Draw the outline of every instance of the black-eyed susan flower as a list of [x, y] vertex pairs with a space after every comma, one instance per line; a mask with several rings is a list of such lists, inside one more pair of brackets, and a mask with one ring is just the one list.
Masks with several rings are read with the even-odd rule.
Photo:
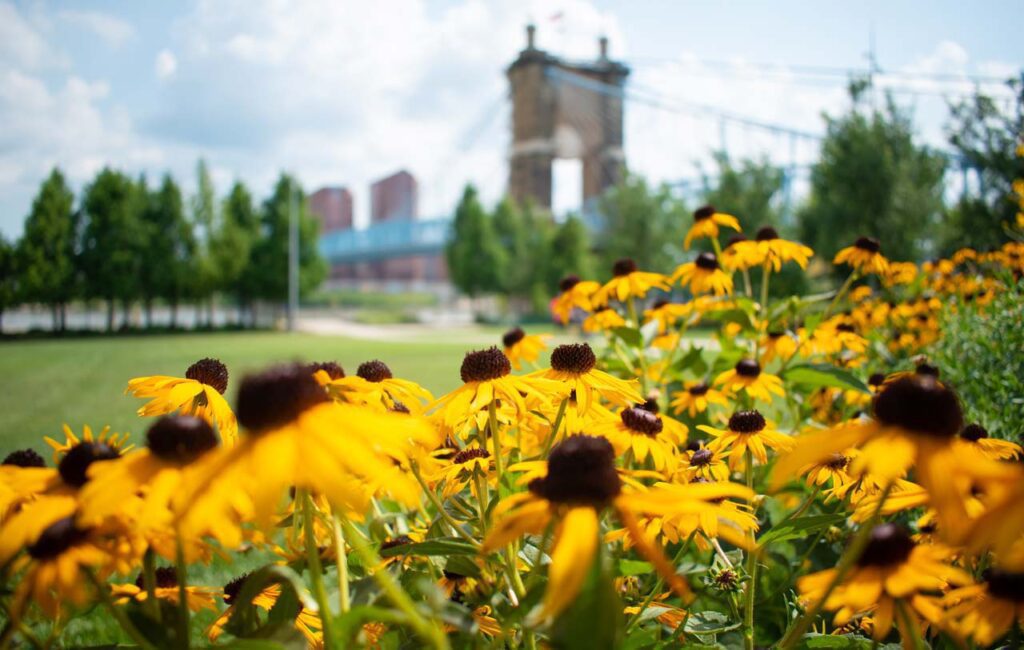
[[515, 370], [521, 370], [523, 362], [532, 364], [536, 362], [541, 352], [547, 348], [547, 341], [552, 337], [546, 334], [536, 335], [527, 335], [521, 327], [515, 327], [505, 332], [502, 338], [504, 352]]
[[720, 256], [720, 262], [723, 268], [729, 271], [746, 271], [758, 265], [759, 263], [759, 257], [755, 248], [743, 246], [739, 246], [740, 243], [749, 241], [747, 237], [740, 232], [730, 237]]
[[[858, 614], [870, 613], [874, 622], [873, 638], [880, 641], [888, 635], [895, 621], [904, 639], [921, 638], [923, 623], [938, 624], [943, 620], [940, 599], [930, 595], [949, 585], [965, 585], [971, 582], [970, 575], [948, 563], [953, 554], [945, 547], [916, 544], [907, 530], [898, 524], [886, 523], [872, 529], [869, 540], [854, 567], [828, 595], [822, 607], [828, 611], [835, 611], [834, 625], [845, 625]], [[799, 579], [796, 585], [805, 603], [817, 603], [824, 597], [838, 570], [829, 569]], [[909, 620], [902, 622], [896, 620], [901, 607]]]
[[605, 307], [597, 310], [587, 318], [584, 321], [582, 326], [584, 331], [589, 333], [610, 331], [616, 328], [626, 326], [626, 321], [616, 310], [609, 307]]
[[764, 363], [768, 363], [776, 359], [786, 361], [792, 358], [796, 353], [800, 347], [798, 340], [785, 330], [775, 329], [767, 332], [761, 343], [761, 359]]
[[227, 367], [217, 359], [203, 358], [186, 369], [184, 378], [168, 376], [151, 376], [134, 378], [129, 381], [125, 393], [151, 400], [138, 410], [139, 416], [156, 416], [174, 413], [194, 415], [216, 425], [225, 444], [232, 444], [237, 434], [237, 424], [235, 416], [223, 395], [227, 389], [229, 375]]
[[772, 395], [784, 397], [785, 392], [780, 378], [762, 371], [760, 364], [754, 359], [741, 359], [733, 369], [727, 370], [716, 377], [714, 381], [714, 386], [720, 386], [722, 391], [727, 397], [743, 391], [753, 399], [771, 403]]
[[758, 410], [736, 411], [730, 416], [726, 429], [719, 429], [706, 425], [699, 425], [698, 428], [714, 438], [707, 446], [714, 451], [718, 451], [727, 457], [731, 469], [736, 470], [742, 465], [748, 449], [755, 460], [762, 464], [767, 463], [767, 447], [778, 451], [791, 449], [794, 439], [770, 428], [767, 421]]
[[837, 253], [833, 261], [834, 265], [846, 264], [862, 275], [873, 274], [884, 276], [889, 272], [889, 262], [881, 252], [881, 245], [878, 239], [867, 237], [859, 237], [853, 245], [842, 249]]
[[817, 462], [809, 464], [799, 470], [800, 475], [804, 476], [809, 484], [821, 487], [830, 486], [834, 489], [844, 487], [856, 481], [847, 471], [852, 456], [856, 450], [846, 450], [846, 452], [836, 452]]
[[1024, 624], [1024, 572], [1015, 572], [992, 566], [984, 572], [981, 582], [952, 590], [943, 597], [943, 604], [948, 607], [945, 613], [946, 624], [963, 637], [969, 637], [982, 646], [991, 646], [1014, 627]]
[[562, 279], [559, 284], [560, 293], [552, 303], [552, 311], [561, 323], [568, 323], [572, 315], [573, 310], [579, 309], [585, 312], [591, 312], [598, 306], [592, 302], [592, 298], [601, 286], [598, 282], [590, 281], [582, 281], [577, 275], [569, 275]]
[[474, 476], [479, 475], [489, 481], [493, 479], [493, 460], [489, 451], [481, 447], [471, 446], [454, 453], [449, 460], [440, 466], [429, 478], [433, 481], [444, 481], [442, 496], [447, 499], [461, 491], [469, 484], [475, 497], [476, 487], [473, 481]]
[[340, 364], [334, 361], [325, 361], [323, 362], [312, 362], [308, 367], [310, 371], [321, 385], [325, 385], [332, 381], [346, 377], [344, 369]]
[[[250, 574], [245, 574], [228, 582], [223, 589], [223, 600], [228, 606], [225, 610], [210, 626], [207, 630], [207, 637], [212, 642], [216, 642], [223, 632], [225, 626], [239, 604], [237, 600], [245, 583], [249, 578]], [[305, 607], [301, 607], [299, 613], [293, 622], [294, 628], [301, 633], [306, 640], [308, 647], [316, 649], [323, 648], [323, 642], [322, 623], [317, 613]], [[282, 590], [281, 584], [270, 584], [257, 593], [250, 603], [258, 609], [269, 613], [281, 596]]]
[[675, 393], [670, 405], [676, 413], [687, 412], [691, 418], [695, 418], [698, 414], [706, 412], [711, 404], [722, 406], [728, 406], [729, 402], [724, 394], [703, 381], [687, 381], [684, 385], [684, 390]]
[[695, 295], [710, 293], [717, 296], [731, 294], [733, 289], [732, 277], [723, 271], [714, 253], [705, 252], [698, 255], [694, 261], [685, 263], [677, 267], [670, 280], [671, 283], [679, 282], [681, 286], [688, 288]]
[[564, 388], [558, 394], [566, 395], [575, 390], [577, 409], [580, 415], [587, 413], [591, 406], [602, 398], [617, 406], [628, 406], [644, 401], [638, 390], [638, 382], [619, 379], [597, 368], [597, 358], [589, 344], [585, 343], [558, 345], [552, 352], [550, 359], [551, 368], [532, 373], [526, 377], [541, 379], [549, 383], [556, 382]]
[[713, 205], [706, 205], [697, 209], [693, 214], [693, 222], [684, 239], [684, 247], [687, 251], [694, 239], [708, 238], [717, 239], [722, 226], [739, 232], [741, 229], [737, 218], [728, 214], [717, 212]]
[[[176, 567], [157, 567], [154, 572], [155, 583], [153, 587], [154, 596], [158, 599], [177, 605], [180, 594], [178, 584]], [[190, 585], [185, 585], [185, 596], [187, 605], [192, 612], [198, 612], [204, 610], [217, 611], [216, 598], [222, 591], [218, 588]], [[122, 605], [130, 601], [145, 602], [148, 598], [148, 593], [143, 576], [141, 572], [133, 583], [114, 583], [110, 585], [110, 591], [115, 604]]]
[[511, 362], [496, 346], [483, 350], [470, 352], [465, 355], [460, 371], [463, 385], [437, 400], [428, 408], [447, 431], [454, 431], [462, 435], [466, 433], [466, 423], [475, 424], [475, 415], [487, 412], [492, 402], [498, 400], [514, 410], [517, 418], [522, 417], [533, 407], [545, 407], [568, 394], [569, 389], [536, 373], [524, 376], [511, 375]]
[[959, 439], [962, 444], [978, 448], [987, 457], [994, 460], [1011, 460], [1022, 457], [1022, 447], [1012, 441], [989, 437], [987, 429], [978, 423], [970, 423], [960, 432]]
[[762, 266], [778, 273], [783, 263], [791, 261], [795, 262], [802, 268], [806, 269], [809, 259], [813, 254], [813, 250], [805, 245], [780, 238], [777, 231], [768, 225], [759, 229], [754, 240], [741, 241], [736, 243], [736, 258], [751, 266]]
[[670, 330], [681, 320], [693, 315], [695, 311], [693, 302], [683, 303], [678, 303], [667, 300], [658, 300], [651, 307], [644, 312], [644, 319], [647, 321], [658, 321], [659, 325], [659, 332], [664, 333]]
[[620, 410], [619, 418], [599, 423], [593, 426], [589, 433], [606, 437], [612, 444], [618, 456], [629, 452], [636, 463], [644, 463], [649, 459], [656, 470], [664, 472], [674, 470], [677, 460], [676, 450], [678, 445], [686, 442], [666, 430], [662, 418], [657, 414], [639, 407], [631, 407]]
[[701, 440], [694, 448], [685, 450], [683, 457], [683, 465], [679, 471], [688, 483], [700, 480], [716, 482], [728, 480], [730, 472], [725, 462], [727, 456], [719, 451], [708, 447]]
[[592, 300], [594, 304], [606, 305], [613, 299], [623, 302], [631, 298], [644, 298], [651, 289], [669, 290], [668, 277], [658, 273], [639, 271], [635, 260], [625, 258], [616, 261], [613, 266], [613, 277], [595, 293]]
[[372, 360], [360, 364], [355, 375], [339, 377], [324, 384], [329, 394], [339, 401], [365, 405], [378, 410], [412, 412], [421, 415], [425, 403], [433, 402], [434, 397], [428, 390], [411, 381], [395, 377], [387, 364], [379, 360]]

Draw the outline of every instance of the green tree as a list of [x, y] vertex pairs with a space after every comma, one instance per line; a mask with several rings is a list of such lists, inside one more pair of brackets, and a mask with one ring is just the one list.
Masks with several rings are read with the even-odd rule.
[[3, 316], [5, 311], [16, 304], [19, 277], [16, 248], [0, 234], [0, 335], [3, 330]]
[[213, 240], [217, 227], [218, 217], [215, 188], [207, 165], [204, 159], [200, 159], [197, 164], [197, 190], [191, 201], [191, 209], [197, 243], [197, 250], [192, 287], [194, 296], [197, 300], [197, 326], [202, 319], [203, 306], [206, 307], [207, 324], [212, 327], [214, 316], [214, 294], [218, 285], [217, 269], [214, 259]]
[[596, 237], [596, 246], [601, 267], [599, 271], [607, 278], [616, 259], [633, 258], [642, 270], [668, 272], [680, 261], [681, 246], [689, 220], [689, 215], [682, 200], [674, 196], [667, 184], [652, 189], [642, 177], [630, 173], [620, 184], [606, 192], [599, 201], [598, 210], [603, 223]]
[[170, 327], [176, 327], [178, 305], [189, 293], [193, 274], [196, 245], [191, 223], [185, 216], [182, 194], [179, 187], [170, 175], [165, 175], [160, 186], [156, 191], [148, 193], [143, 219], [148, 244], [146, 248], [146, 259], [142, 267], [142, 284], [147, 326], [151, 325], [153, 300], [158, 297], [166, 300], [171, 310]]
[[1017, 210], [1012, 190], [1012, 181], [1024, 177], [1024, 158], [1016, 154], [1017, 145], [1024, 139], [1024, 77], [1007, 83], [1015, 96], [1011, 109], [1005, 112], [998, 101], [980, 92], [951, 106], [952, 117], [948, 129], [949, 141], [957, 155], [957, 164], [964, 173], [965, 185], [961, 195], [948, 214], [944, 229], [941, 252], [947, 254], [964, 246], [986, 251], [996, 248], [1007, 240], [1005, 225], [1014, 223]]
[[501, 270], [506, 266], [506, 253], [502, 248], [492, 220], [480, 203], [476, 189], [468, 184], [456, 209], [453, 224], [453, 236], [446, 248], [446, 260], [453, 284], [463, 293], [473, 298], [488, 292], [498, 292], [502, 290]]
[[290, 175], [282, 174], [276, 184], [272, 196], [266, 200], [262, 208], [261, 219], [262, 225], [260, 238], [254, 245], [251, 265], [252, 272], [247, 280], [257, 291], [257, 296], [272, 302], [283, 303], [288, 298], [288, 257], [290, 212], [293, 206], [298, 209], [299, 229], [299, 282], [300, 296], [308, 294], [317, 288], [326, 276], [327, 264], [319, 254], [318, 243], [319, 222], [308, 210], [302, 189]]
[[501, 248], [504, 252], [504, 263], [500, 273], [502, 293], [527, 305], [535, 313], [544, 313], [547, 300], [550, 296], [548, 286], [548, 270], [555, 256], [552, 247], [556, 226], [548, 211], [538, 210], [529, 202], [520, 205], [507, 196], [496, 207], [493, 214], [493, 223]]
[[861, 235], [880, 239], [885, 256], [897, 260], [916, 260], [931, 252], [932, 238], [943, 209], [943, 183], [946, 161], [943, 155], [916, 142], [911, 117], [888, 97], [882, 110], [861, 107], [858, 90], [851, 90], [853, 105], [849, 112], [839, 117], [826, 116], [827, 132], [822, 145], [820, 160], [812, 167], [810, 196], [799, 214], [801, 239], [822, 258], [830, 260], [839, 249], [849, 245]]
[[127, 317], [131, 302], [139, 296], [140, 267], [145, 261], [143, 255], [143, 231], [139, 217], [141, 202], [138, 187], [129, 177], [120, 172], [105, 167], [85, 190], [82, 205], [84, 224], [82, 248], [80, 259], [88, 297], [107, 301], [107, 330], [113, 330], [115, 301], [121, 301]]
[[260, 217], [250, 192], [242, 182], [236, 181], [222, 204], [220, 226], [214, 237], [214, 245], [212, 249], [219, 282], [219, 290], [234, 297], [240, 308], [248, 307], [254, 297], [255, 289], [243, 281], [251, 259], [253, 248], [260, 234]]
[[559, 281], [567, 275], [576, 275], [582, 278], [594, 278], [594, 257], [592, 253], [588, 230], [582, 219], [575, 215], [569, 215], [564, 222], [558, 225], [552, 240], [547, 268], [546, 287], [549, 295], [556, 291]]
[[53, 315], [53, 330], [64, 331], [66, 319], [66, 304], [74, 297], [75, 285], [75, 253], [77, 229], [76, 216], [73, 210], [74, 197], [59, 169], [54, 168], [42, 185], [32, 204], [31, 211], [25, 222], [23, 235], [17, 247], [18, 265], [21, 270], [20, 285], [24, 301], [44, 304], [50, 307]]

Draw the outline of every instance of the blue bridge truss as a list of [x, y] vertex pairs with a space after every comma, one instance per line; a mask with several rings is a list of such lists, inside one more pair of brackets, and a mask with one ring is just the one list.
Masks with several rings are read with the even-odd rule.
[[451, 218], [428, 220], [418, 220], [404, 219], [375, 223], [364, 229], [335, 231], [322, 234], [319, 243], [321, 254], [332, 264], [339, 264], [378, 260], [415, 255], [441, 254], [451, 236]]

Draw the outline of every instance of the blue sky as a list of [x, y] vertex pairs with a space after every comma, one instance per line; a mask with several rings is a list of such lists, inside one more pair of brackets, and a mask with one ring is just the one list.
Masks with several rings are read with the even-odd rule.
[[[198, 156], [209, 160], [221, 193], [238, 177], [263, 196], [281, 169], [294, 170], [309, 190], [325, 184], [348, 184], [356, 194], [357, 216], [366, 215], [368, 182], [402, 167], [412, 170], [421, 182], [421, 213], [437, 216], [451, 207], [465, 181], [475, 182], [491, 200], [504, 190], [509, 113], [503, 69], [523, 45], [523, 24], [534, 21], [541, 47], [578, 59], [595, 56], [597, 35], [608, 35], [613, 55], [633, 65], [632, 87], [668, 106], [705, 105], [709, 110], [666, 110], [632, 102], [626, 109], [626, 155], [632, 167], [658, 181], [693, 177], [723, 140], [734, 156], [767, 156], [781, 163], [813, 161], [817, 146], [720, 121], [711, 108], [815, 133], [822, 131], [821, 114], [847, 108], [842, 70], [865, 67], [872, 33], [882, 84], [915, 112], [922, 140], [941, 147], [947, 100], [972, 89], [971, 79], [1010, 76], [1024, 63], [1024, 39], [1019, 38], [1018, 2], [857, 2], [684, 2], [411, 0], [370, 3], [348, 1], [216, 0], [172, 2], [0, 0], [0, 233], [16, 236], [39, 183], [53, 165], [62, 167], [77, 190], [105, 164], [154, 178], [169, 170], [190, 190]], [[557, 206], [572, 207], [579, 189], [572, 163], [559, 164]]]

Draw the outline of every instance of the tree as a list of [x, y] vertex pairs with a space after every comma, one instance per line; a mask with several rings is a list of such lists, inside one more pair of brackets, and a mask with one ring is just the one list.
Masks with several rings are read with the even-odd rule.
[[319, 254], [318, 243], [319, 222], [308, 210], [302, 189], [291, 176], [282, 173], [271, 197], [264, 202], [261, 215], [261, 236], [254, 246], [250, 274], [247, 280], [257, 291], [257, 297], [282, 304], [288, 298], [288, 257], [290, 212], [293, 206], [298, 210], [299, 228], [299, 282], [300, 296], [316, 289], [326, 276], [326, 263]]
[[66, 319], [66, 304], [74, 297], [75, 281], [76, 216], [73, 210], [74, 197], [59, 169], [54, 168], [47, 179], [43, 182], [25, 222], [23, 235], [17, 247], [18, 265], [21, 269], [20, 285], [24, 301], [48, 305], [52, 310], [54, 330], [64, 331]]
[[217, 229], [218, 216], [217, 212], [215, 188], [204, 158], [197, 162], [197, 191], [191, 202], [192, 214], [197, 242], [197, 251], [192, 288], [194, 296], [197, 300], [197, 326], [201, 320], [203, 303], [207, 308], [207, 324], [212, 327], [214, 318], [214, 305], [213, 298], [218, 282], [216, 265], [214, 261], [213, 244], [213, 236]]
[[217, 272], [219, 290], [234, 297], [240, 307], [247, 307], [255, 293], [255, 288], [247, 286], [243, 280], [252, 254], [253, 248], [260, 234], [260, 218], [251, 194], [242, 182], [236, 181], [222, 204], [220, 226], [214, 235], [214, 244], [212, 251]]
[[933, 233], [943, 210], [943, 180], [946, 159], [941, 154], [916, 142], [910, 116], [888, 97], [883, 110], [867, 109], [859, 105], [860, 89], [851, 90], [854, 105], [847, 114], [835, 118], [826, 116], [827, 132], [822, 145], [820, 161], [812, 167], [810, 196], [799, 214], [801, 240], [823, 258], [830, 260], [839, 249], [849, 245], [860, 236], [870, 236], [881, 240], [883, 253], [890, 259], [915, 261], [931, 251]]
[[14, 246], [0, 235], [0, 335], [3, 330], [3, 316], [5, 311], [16, 303], [19, 276], [18, 272], [16, 250]]
[[106, 300], [107, 307], [107, 330], [113, 330], [115, 301], [121, 300], [127, 316], [131, 302], [139, 296], [140, 267], [145, 263], [143, 248], [143, 231], [139, 217], [141, 203], [138, 186], [128, 176], [105, 167], [85, 190], [82, 208], [85, 221], [82, 245], [81, 262], [88, 297]]
[[550, 248], [551, 253], [547, 271], [546, 285], [549, 295], [557, 289], [558, 282], [567, 275], [576, 275], [582, 278], [594, 278], [594, 259], [591, 250], [589, 234], [586, 226], [578, 216], [570, 215], [563, 223], [559, 224], [554, 234]]
[[529, 308], [538, 313], [544, 313], [549, 294], [547, 270], [551, 264], [554, 253], [552, 243], [556, 226], [548, 211], [538, 211], [529, 201], [520, 205], [507, 196], [495, 208], [493, 215], [494, 228], [501, 248], [504, 252], [503, 266], [499, 274], [501, 291], [510, 297], [529, 303]]
[[145, 209], [142, 216], [148, 243], [145, 262], [142, 266], [142, 282], [147, 326], [151, 325], [153, 300], [158, 297], [166, 300], [171, 309], [170, 327], [176, 327], [177, 307], [181, 300], [187, 296], [192, 281], [196, 246], [191, 222], [186, 219], [181, 190], [170, 175], [165, 175], [158, 191], [148, 193]]
[[505, 267], [506, 254], [499, 241], [492, 221], [479, 201], [476, 189], [471, 185], [467, 185], [456, 210], [453, 222], [453, 236], [446, 248], [446, 259], [452, 281], [461, 292], [471, 297], [476, 297], [484, 293], [500, 291], [502, 286], [501, 270]]
[[643, 178], [629, 173], [620, 184], [606, 192], [599, 202], [598, 210], [603, 222], [597, 234], [596, 243], [602, 272], [607, 278], [616, 259], [633, 258], [642, 270], [658, 270], [669, 269], [679, 262], [678, 253], [690, 217], [682, 201], [674, 196], [666, 184], [652, 190]]
[[1007, 240], [1005, 225], [1014, 223], [1017, 210], [1011, 185], [1015, 179], [1024, 178], [1024, 158], [1016, 154], [1017, 145], [1024, 139], [1024, 77], [1008, 83], [1014, 95], [1012, 107], [1005, 112], [996, 100], [979, 92], [971, 97], [951, 106], [952, 117], [948, 130], [949, 142], [957, 154], [958, 163], [964, 174], [965, 185], [959, 199], [948, 213], [943, 234], [942, 253], [947, 254], [964, 246], [986, 251], [997, 247]]

